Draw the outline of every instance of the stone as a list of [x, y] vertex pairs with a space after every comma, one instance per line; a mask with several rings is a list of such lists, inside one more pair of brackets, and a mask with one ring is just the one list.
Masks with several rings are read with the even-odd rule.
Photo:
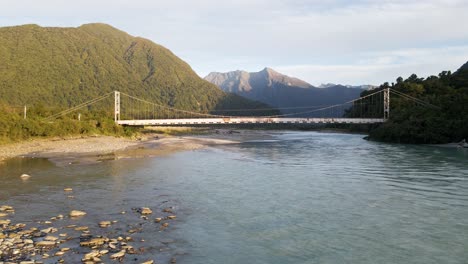
[[49, 228], [45, 228], [47, 229], [40, 230], [40, 232], [45, 233], [54, 233], [58, 231], [58, 229], [56, 228], [51, 227]]
[[86, 247], [90, 247], [103, 245], [106, 241], [106, 239], [104, 238], [93, 238], [92, 240], [80, 242], [80, 246]]
[[146, 207], [142, 207], [141, 210], [141, 214], [144, 215], [152, 214], [152, 210], [151, 209]]
[[156, 218], [155, 221], [157, 223], [161, 222], [162, 220], [162, 218]]
[[70, 192], [74, 190], [73, 189], [68, 187], [69, 188], [64, 188], [65, 193], [66, 192]]
[[60, 250], [64, 252], [68, 251], [71, 249], [69, 248], [61, 248]]
[[53, 247], [57, 244], [55, 242], [51, 241], [39, 241], [41, 242], [37, 242], [36, 245], [38, 247]]
[[59, 251], [55, 253], [55, 256], [62, 256], [66, 253], [63, 251]]
[[121, 258], [125, 256], [125, 250], [123, 250], [121, 251], [111, 255], [110, 258], [112, 259]]
[[72, 210], [69, 215], [71, 216], [69, 217], [78, 217], [86, 215], [86, 212], [77, 210]]
[[149, 260], [147, 261], [140, 263], [142, 264], [154, 264], [154, 261], [153, 260]]
[[73, 230], [78, 231], [85, 231], [89, 229], [89, 227], [85, 226], [80, 226], [82, 227], [77, 227]]
[[31, 176], [27, 174], [23, 174], [19, 177], [23, 180], [29, 180], [27, 179], [31, 178]]
[[9, 215], [6, 213], [0, 213], [0, 217], [5, 217]]
[[175, 215], [171, 215], [166, 217], [171, 220], [172, 220], [176, 218], [176, 216]]
[[99, 253], [101, 256], [106, 254], [109, 253], [109, 250], [100, 250]]
[[84, 258], [82, 260], [83, 262], [87, 261], [91, 261], [95, 258], [99, 256], [99, 252], [96, 250], [94, 250], [90, 252], [86, 254], [85, 254]]
[[163, 223], [162, 226], [164, 227], [168, 227], [169, 225], [169, 223]]
[[100, 227], [103, 228], [107, 227], [111, 225], [111, 221], [101, 221], [99, 224]]
[[0, 225], [5, 225], [5, 226], [10, 224], [12, 222], [8, 219], [6, 220], [0, 220]]
[[0, 212], [13, 212], [14, 210], [15, 209], [11, 206], [6, 205], [2, 205], [1, 207], [0, 205]]
[[47, 236], [43, 239], [46, 241], [53, 241], [54, 242], [58, 240], [58, 237], [52, 236]]

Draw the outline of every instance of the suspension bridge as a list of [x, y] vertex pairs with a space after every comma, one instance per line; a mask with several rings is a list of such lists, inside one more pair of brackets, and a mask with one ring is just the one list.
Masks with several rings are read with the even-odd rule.
[[113, 105], [114, 119], [117, 124], [127, 126], [180, 126], [203, 125], [226, 125], [249, 124], [374, 124], [386, 122], [390, 115], [390, 94], [396, 95], [421, 105], [429, 106], [429, 104], [419, 99], [389, 88], [387, 88], [347, 102], [331, 105], [307, 106], [298, 106], [279, 108], [274, 108], [286, 113], [273, 115], [259, 115], [257, 111], [273, 110], [273, 108], [264, 109], [232, 109], [216, 110], [210, 113], [180, 109], [134, 96], [118, 91], [111, 92], [46, 118], [51, 120], [113, 97]]

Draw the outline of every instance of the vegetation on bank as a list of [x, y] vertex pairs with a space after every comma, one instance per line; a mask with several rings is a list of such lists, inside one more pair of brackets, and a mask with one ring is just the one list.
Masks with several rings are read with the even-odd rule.
[[[202, 79], [192, 70], [190, 66], [167, 49], [146, 39], [135, 37], [106, 24], [89, 24], [74, 28], [41, 27], [36, 25], [0, 27], [0, 141], [6, 142], [38, 137], [99, 134], [126, 135], [132, 134], [135, 129], [123, 128], [115, 125], [112, 119], [113, 115], [110, 111], [114, 105], [111, 97], [90, 108], [80, 110], [82, 114], [81, 121], [77, 120], [77, 112], [48, 122], [43, 118], [116, 90], [157, 104], [200, 113], [223, 113], [227, 109], [229, 114], [238, 115], [247, 113], [243, 112], [236, 113], [235, 109], [268, 108], [267, 105], [224, 92], [214, 85]], [[28, 119], [23, 119], [21, 109], [13, 107], [28, 105]], [[279, 113], [275, 110], [258, 112], [259, 116]]]
[[35, 138], [72, 136], [81, 135], [96, 135], [133, 136], [138, 131], [136, 128], [124, 127], [116, 125], [113, 120], [109, 118], [110, 114], [97, 111], [83, 112], [81, 119], [82, 121], [78, 120], [77, 114], [65, 116], [54, 120], [47, 121], [43, 116], [43, 112], [38, 108], [32, 108], [28, 110], [28, 115], [25, 120], [21, 111], [17, 108], [10, 107], [6, 105], [0, 105], [0, 143], [7, 143]]
[[389, 121], [379, 126], [374, 126], [370, 128], [369, 135], [369, 139], [388, 142], [426, 144], [432, 144], [458, 142], [465, 138], [468, 139], [468, 62], [453, 74], [449, 71], [442, 72], [437, 76], [430, 76], [426, 78], [419, 78], [414, 74], [405, 80], [400, 77], [393, 84], [385, 83], [378, 88], [373, 90], [363, 92], [360, 96], [364, 96], [382, 89], [390, 88], [397, 91], [419, 99], [437, 107], [424, 106], [400, 96], [391, 94], [391, 111]]

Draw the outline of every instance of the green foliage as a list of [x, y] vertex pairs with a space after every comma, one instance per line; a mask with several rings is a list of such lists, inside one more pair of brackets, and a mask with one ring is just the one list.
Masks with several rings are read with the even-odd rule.
[[[85, 109], [79, 109], [82, 114], [81, 122], [77, 121], [77, 113], [73, 113], [51, 123], [43, 122], [44, 118], [112, 91], [117, 90], [159, 104], [186, 110], [205, 113], [224, 108], [267, 108], [265, 105], [223, 92], [216, 86], [202, 79], [191, 69], [189, 65], [177, 57], [169, 50], [146, 39], [131, 36], [106, 24], [89, 24], [74, 28], [46, 28], [33, 25], [0, 28], [0, 105], [4, 105], [0, 118], [0, 137], [3, 141], [25, 139], [33, 137], [60, 136], [70, 134], [87, 134], [100, 133], [118, 135], [132, 134], [132, 130], [116, 126], [111, 119], [112, 115], [109, 111], [113, 104], [112, 97]], [[10, 107], [28, 105], [28, 120], [23, 120], [20, 115], [21, 110]]]
[[428, 143], [442, 143], [457, 142], [468, 136], [468, 63], [453, 74], [449, 71], [445, 71], [436, 76], [431, 76], [425, 79], [419, 78], [414, 74], [405, 80], [400, 77], [397, 80], [396, 84], [388, 85], [388, 83], [382, 85], [376, 90], [362, 92], [361, 96], [378, 91], [378, 89], [390, 88], [395, 90], [417, 98], [441, 108], [435, 108], [418, 105], [411, 101], [396, 95], [392, 95], [391, 100], [391, 112], [389, 121], [371, 130], [369, 138], [381, 141], [405, 143], [415, 143], [419, 144]]
[[[51, 105], [65, 109], [109, 92], [116, 90], [157, 103], [181, 109], [207, 113], [221, 105], [228, 108], [232, 98], [214, 85], [202, 79], [184, 62], [167, 49], [146, 39], [131, 36], [106, 24], [88, 24], [75, 28], [46, 28], [33, 25], [0, 28], [0, 100], [11, 105]], [[248, 105], [251, 101], [238, 97], [235, 101]]]
[[70, 116], [63, 117], [52, 121], [46, 121], [42, 118], [39, 110], [34, 108], [30, 111], [27, 119], [24, 119], [21, 113], [16, 109], [4, 105], [0, 107], [0, 142], [3, 143], [41, 137], [61, 137], [71, 135], [93, 135], [98, 134], [120, 136], [132, 136], [137, 130], [119, 126], [114, 123], [112, 119], [106, 117], [100, 112], [90, 112], [86, 114], [89, 119], [80, 121]]

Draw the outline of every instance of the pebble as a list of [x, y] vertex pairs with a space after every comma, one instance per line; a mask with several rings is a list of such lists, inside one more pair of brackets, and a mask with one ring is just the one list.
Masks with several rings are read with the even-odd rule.
[[141, 210], [141, 214], [144, 215], [152, 214], [152, 210], [151, 209], [146, 207], [142, 207]]
[[140, 264], [152, 264], [155, 262], [152, 260], [148, 260], [150, 261], [146, 261]]
[[64, 188], [65, 193], [66, 192], [70, 192], [74, 190], [71, 188]]
[[107, 227], [111, 225], [111, 221], [101, 221], [99, 224], [100, 227], [103, 228]]
[[54, 242], [58, 240], [58, 237], [52, 236], [47, 236], [43, 239], [46, 241], [53, 241]]
[[41, 247], [53, 247], [57, 244], [55, 242], [51, 241], [39, 241], [41, 242], [37, 242], [36, 245], [36, 246]]
[[125, 250], [123, 250], [121, 251], [111, 255], [110, 258], [112, 259], [121, 258], [125, 256]]
[[23, 180], [29, 180], [27, 179], [31, 178], [31, 176], [27, 174], [23, 174], [19, 177]]
[[69, 213], [70, 217], [77, 217], [86, 215], [86, 212], [77, 210], [73, 210]]
[[172, 220], [176, 218], [176, 216], [174, 215], [169, 215], [171, 216], [167, 216], [167, 218]]
[[161, 222], [162, 220], [162, 218], [156, 218], [155, 221], [157, 223]]
[[80, 246], [86, 247], [90, 247], [103, 245], [106, 241], [106, 239], [104, 238], [93, 238], [92, 240], [80, 242]]

